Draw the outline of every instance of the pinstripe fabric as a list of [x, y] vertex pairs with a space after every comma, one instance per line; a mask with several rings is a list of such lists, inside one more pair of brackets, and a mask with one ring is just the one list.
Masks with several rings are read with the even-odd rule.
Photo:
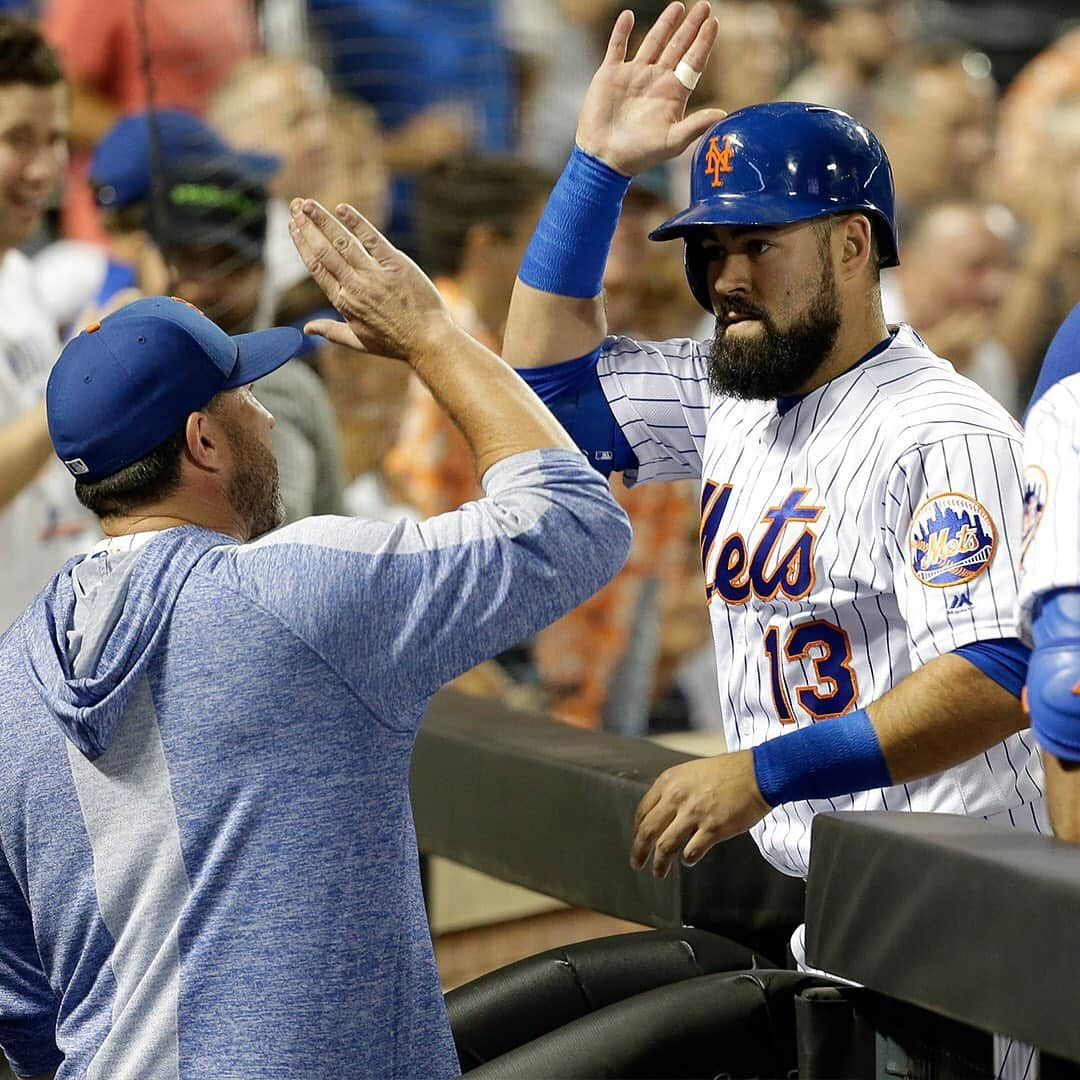
[[[598, 369], [609, 405], [640, 462], [628, 482], [695, 477], [703, 486], [703, 561], [728, 748], [734, 751], [874, 701], [927, 661], [970, 642], [1015, 636], [1021, 505], [1020, 432], [1012, 418], [984, 392], [930, 352], [912, 329], [903, 325], [888, 346], [786, 409], [776, 403], [717, 398], [707, 387], [706, 344], [683, 339], [656, 344], [613, 338], [606, 342]], [[1037, 829], [1045, 824], [1040, 763], [1029, 733], [1019, 733], [979, 757], [926, 780], [850, 796], [778, 806], [752, 832], [765, 857], [782, 872], [799, 876], [807, 873], [811, 820], [818, 811], [886, 809], [966, 813]], [[947, 503], [976, 518], [975, 556], [984, 558], [967, 581], [948, 586], [917, 567], [918, 544], [943, 545], [945, 534], [935, 524]]]

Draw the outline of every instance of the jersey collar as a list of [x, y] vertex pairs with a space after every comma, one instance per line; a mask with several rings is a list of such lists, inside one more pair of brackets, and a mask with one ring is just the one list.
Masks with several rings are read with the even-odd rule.
[[[900, 328], [893, 329], [889, 336], [878, 343], [842, 374], [846, 374], [884, 352], [893, 343]], [[804, 394], [779, 397], [777, 401], [777, 411], [780, 416], [784, 415], [810, 394], [822, 387], [818, 387]]]

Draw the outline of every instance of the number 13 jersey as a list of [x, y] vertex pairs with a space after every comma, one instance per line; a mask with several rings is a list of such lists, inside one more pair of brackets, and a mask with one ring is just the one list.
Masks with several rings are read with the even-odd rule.
[[[606, 341], [596, 370], [607, 401], [639, 464], [623, 475], [627, 483], [695, 477], [701, 482], [701, 556], [715, 648], [727, 749], [736, 751], [870, 704], [930, 659], [971, 643], [1014, 637], [1022, 509], [1022, 432], [1001, 405], [931, 352], [911, 328], [903, 325], [851, 369], [799, 400], [745, 401], [717, 395], [708, 387], [708, 343], [681, 339], [654, 344], [613, 337]], [[924, 780], [842, 797], [776, 806], [751, 832], [765, 857], [782, 872], [804, 876], [808, 871], [811, 821], [816, 812], [835, 810], [908, 810], [976, 815], [1031, 829], [1045, 828], [1041, 766], [1029, 732], [1020, 732], [961, 765]]]

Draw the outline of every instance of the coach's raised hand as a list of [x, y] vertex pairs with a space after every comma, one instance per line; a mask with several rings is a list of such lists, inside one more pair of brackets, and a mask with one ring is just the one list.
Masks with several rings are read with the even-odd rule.
[[622, 11], [615, 23], [604, 60], [593, 78], [582, 105], [576, 136], [577, 145], [623, 174], [631, 177], [662, 161], [677, 156], [725, 114], [721, 109], [706, 109], [684, 116], [692, 84], [703, 69], [718, 34], [718, 21], [711, 15], [708, 0], [700, 0], [684, 15], [683, 3], [670, 3], [645, 36], [632, 59], [627, 58], [627, 44], [635, 21], [631, 11]]
[[413, 261], [395, 247], [352, 206], [340, 205], [335, 216], [314, 200], [296, 198], [290, 205], [290, 234], [306, 266], [331, 303], [346, 320], [346, 325], [334, 320], [313, 320], [305, 330], [351, 348], [411, 362], [433, 339], [451, 326], [451, 316], [433, 284]]

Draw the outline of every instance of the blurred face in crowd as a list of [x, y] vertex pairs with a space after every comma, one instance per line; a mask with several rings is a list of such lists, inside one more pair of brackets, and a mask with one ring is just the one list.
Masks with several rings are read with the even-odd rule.
[[720, 103], [730, 112], [743, 106], [776, 98], [789, 72], [791, 58], [788, 33], [779, 10], [770, 0], [735, 0], [713, 8], [720, 22], [720, 36], [703, 74], [699, 97]]
[[287, 198], [318, 189], [325, 181], [330, 148], [329, 93], [322, 73], [314, 66], [293, 60], [260, 58], [243, 63], [213, 102], [208, 119], [236, 149], [271, 153], [282, 157], [282, 166], [270, 183], [272, 195]]
[[173, 250], [167, 254], [175, 295], [195, 305], [230, 335], [251, 331], [264, 279], [264, 265], [237, 252], [228, 245], [217, 244]]
[[809, 221], [768, 228], [715, 226], [703, 233], [702, 248], [708, 259], [707, 278], [717, 322], [709, 362], [710, 387], [719, 395], [765, 400], [797, 392], [823, 364], [833, 349], [841, 324], [841, 302], [836, 283], [828, 231]]
[[997, 92], [989, 75], [970, 74], [960, 62], [948, 65], [923, 68], [914, 73], [908, 92], [910, 100], [902, 110], [892, 114], [879, 131], [893, 165], [898, 197], [905, 202], [922, 203], [936, 198], [977, 194], [990, 180]]
[[906, 306], [912, 323], [929, 327], [950, 315], [960, 312], [981, 312], [989, 318], [1004, 299], [1009, 283], [1011, 257], [1009, 241], [1010, 216], [1003, 208], [980, 204], [948, 203], [930, 210], [911, 232], [906, 245], [900, 271]]
[[603, 278], [608, 331], [617, 334], [638, 330], [636, 319], [644, 295], [651, 266], [649, 233], [669, 216], [669, 208], [650, 195], [639, 193], [632, 186], [624, 204], [623, 211], [614, 235]]
[[857, 3], [844, 6], [835, 12], [829, 21], [833, 48], [855, 65], [864, 77], [871, 78], [878, 74], [893, 55], [898, 47], [908, 36], [908, 20], [903, 6], [895, 3]]
[[64, 170], [67, 159], [67, 90], [64, 84], [42, 87], [22, 83], [0, 84], [0, 253], [25, 242], [37, 229]]

